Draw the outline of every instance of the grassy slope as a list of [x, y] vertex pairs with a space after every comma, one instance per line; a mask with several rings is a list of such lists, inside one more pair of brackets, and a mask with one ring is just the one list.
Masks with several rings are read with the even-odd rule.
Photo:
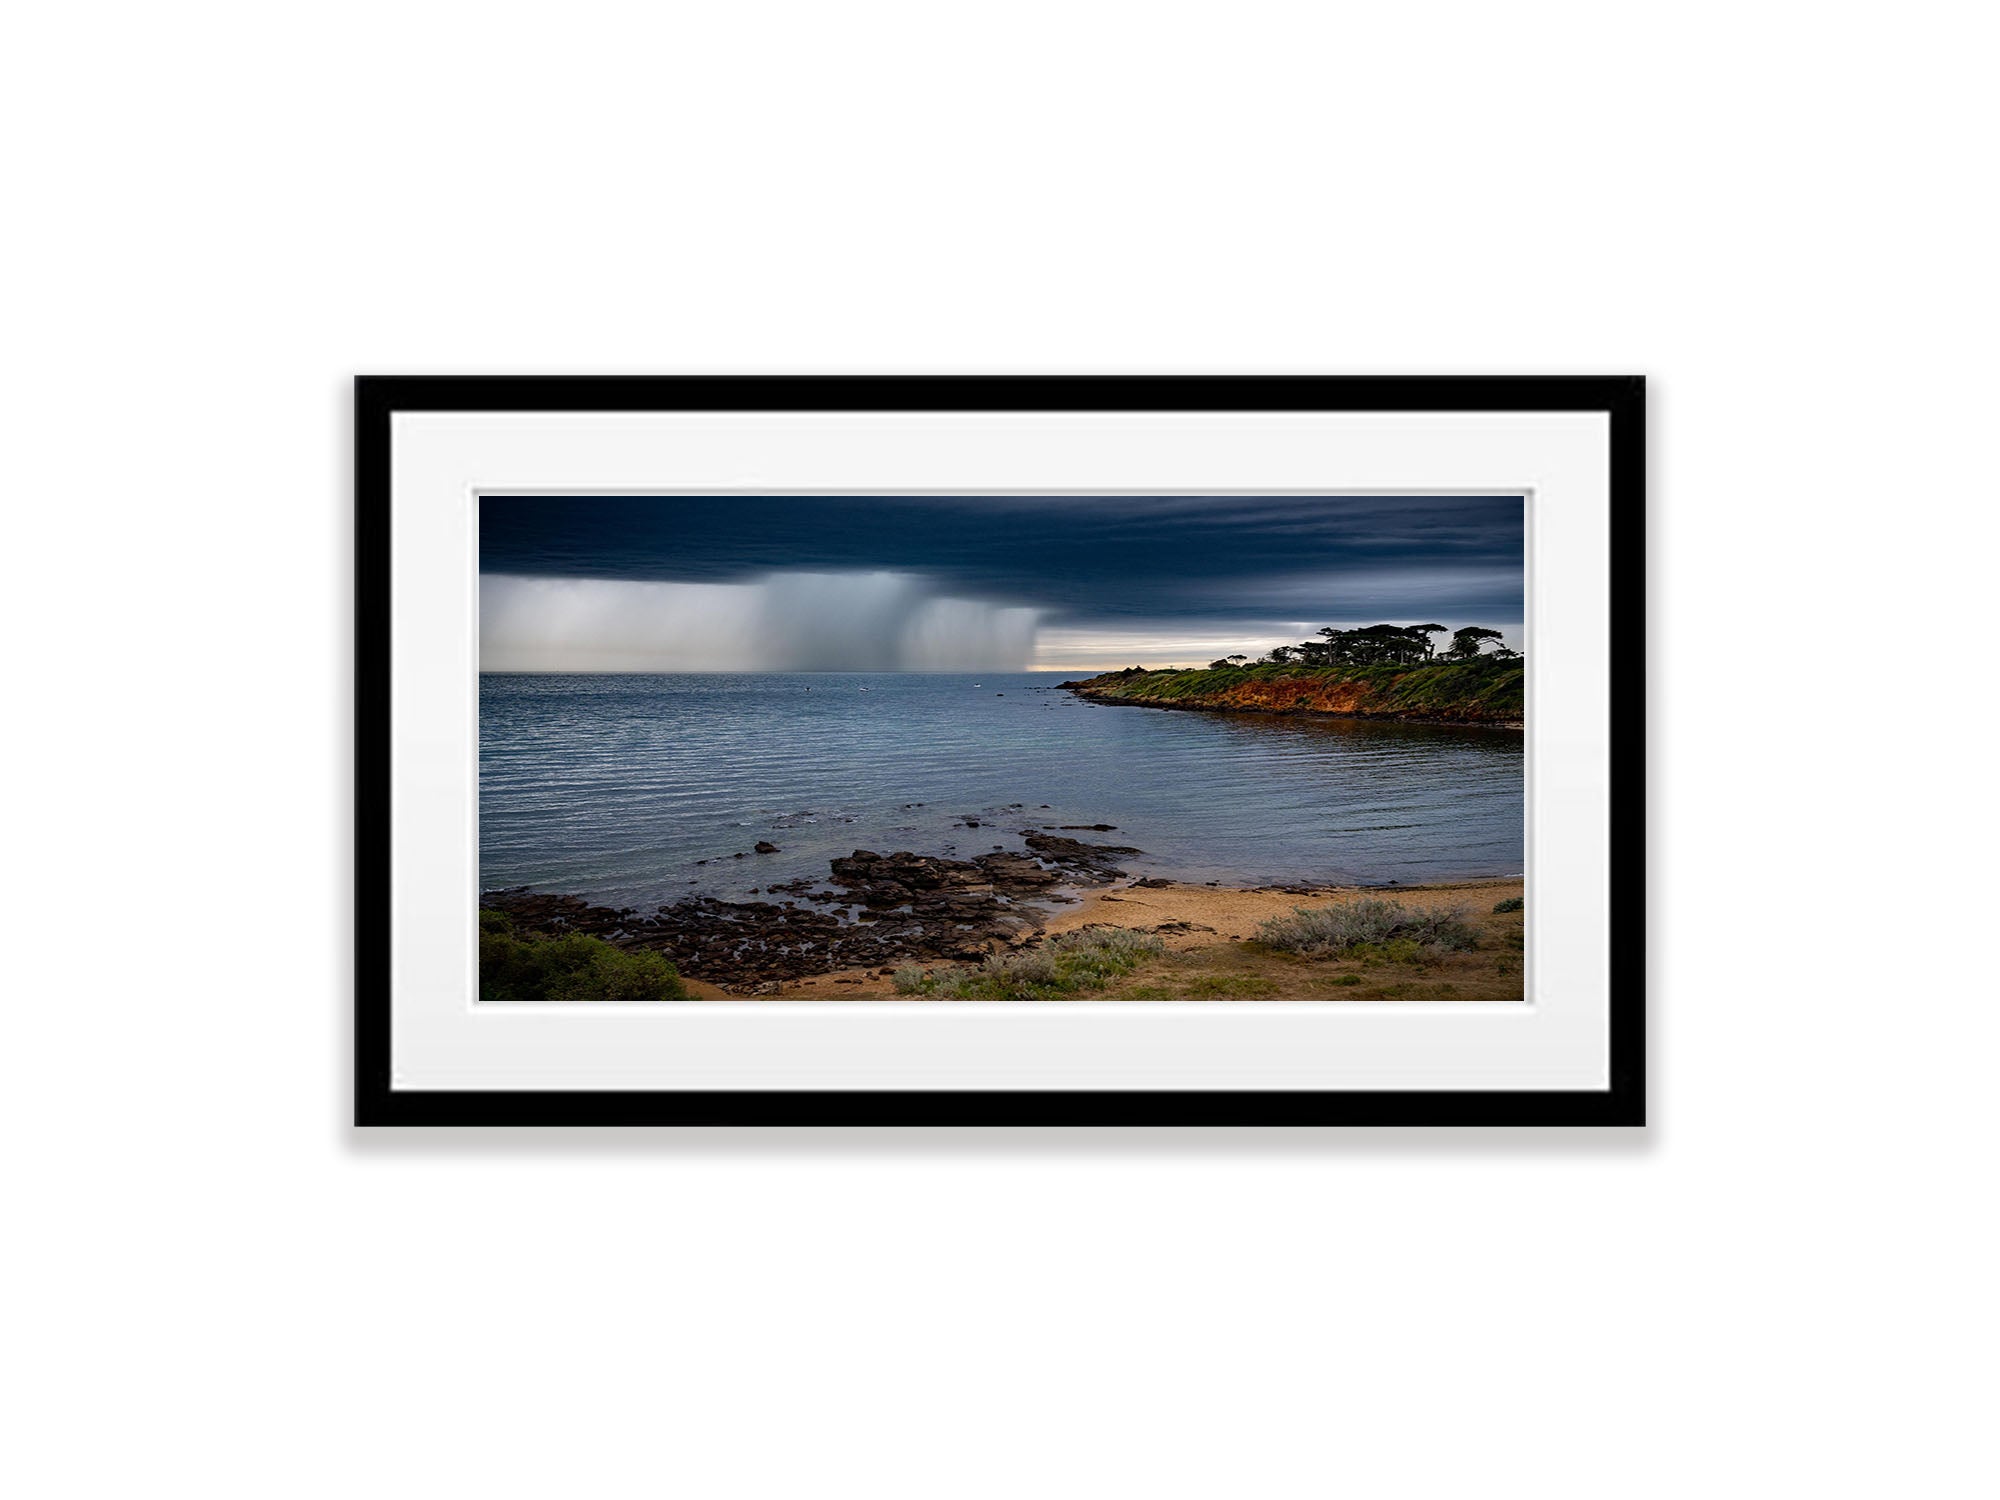
[[1109, 674], [1088, 680], [1079, 691], [1091, 698], [1175, 707], [1346, 714], [1358, 716], [1484, 722], [1518, 722], [1524, 715], [1525, 662], [1487, 659], [1468, 663], [1334, 668], [1289, 665], [1179, 671], [1153, 671], [1131, 675]]

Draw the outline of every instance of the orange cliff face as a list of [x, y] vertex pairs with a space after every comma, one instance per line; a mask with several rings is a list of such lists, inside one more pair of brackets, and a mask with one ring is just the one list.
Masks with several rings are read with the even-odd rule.
[[1204, 706], [1253, 711], [1297, 713], [1310, 712], [1347, 715], [1358, 715], [1368, 712], [1368, 699], [1374, 696], [1363, 683], [1351, 681], [1331, 681], [1302, 678], [1246, 681], [1214, 695], [1205, 695]]
[[1363, 669], [1353, 674], [1335, 670], [1275, 670], [1115, 673], [1064, 685], [1086, 698], [1103, 703], [1172, 709], [1283, 714], [1315, 714], [1422, 722], [1520, 726], [1522, 711], [1520, 673], [1438, 676], [1452, 669], [1429, 666], [1404, 670]]

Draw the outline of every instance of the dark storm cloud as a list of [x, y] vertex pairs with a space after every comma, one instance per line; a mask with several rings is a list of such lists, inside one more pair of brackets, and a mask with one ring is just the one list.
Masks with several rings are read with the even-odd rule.
[[1522, 497], [534, 497], [488, 496], [481, 501], [481, 571], [488, 574], [711, 583], [738, 582], [789, 570], [828, 572], [887, 570], [925, 575], [950, 594], [1042, 609], [1049, 625], [1117, 630], [1168, 621], [1281, 631], [1290, 622], [1437, 619], [1448, 624], [1516, 622], [1521, 618], [1523, 521]]

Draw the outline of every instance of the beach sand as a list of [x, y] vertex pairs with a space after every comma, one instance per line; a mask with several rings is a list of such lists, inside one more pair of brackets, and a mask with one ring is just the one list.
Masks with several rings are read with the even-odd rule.
[[[1093, 1000], [1521, 1000], [1523, 913], [1494, 914], [1495, 904], [1523, 895], [1523, 880], [1510, 878], [1425, 886], [1310, 890], [1281, 887], [1246, 889], [1184, 884], [1151, 885], [1125, 884], [1088, 893], [1075, 905], [1059, 907], [1046, 924], [1048, 937], [1095, 924], [1161, 931], [1168, 952], [1102, 990], [1078, 997]], [[1301, 907], [1313, 908], [1372, 898], [1395, 900], [1413, 907], [1460, 907], [1481, 935], [1477, 949], [1421, 965], [1372, 960], [1310, 959], [1271, 950], [1254, 941], [1259, 923]], [[795, 982], [756, 1000], [899, 1000], [889, 974], [871, 970], [850, 970]], [[695, 980], [686, 981], [697, 999], [744, 999]]]

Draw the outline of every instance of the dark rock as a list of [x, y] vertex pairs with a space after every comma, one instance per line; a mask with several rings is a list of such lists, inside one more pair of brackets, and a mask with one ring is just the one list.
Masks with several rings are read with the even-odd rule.
[[759, 840], [754, 846], [754, 852], [762, 854], [781, 852], [778, 846], [768, 841]]
[[1065, 872], [1102, 882], [1127, 873], [1117, 865], [1116, 856], [1143, 852], [1135, 847], [1088, 844], [1047, 833], [1033, 833], [1023, 839], [1029, 850], [1048, 863], [1062, 868]]
[[[590, 904], [580, 897], [515, 889], [485, 893], [481, 905], [508, 912], [521, 932], [542, 936], [584, 933], [627, 947], [660, 951], [686, 974], [736, 993], [769, 993], [783, 983], [845, 969], [887, 969], [907, 960], [977, 962], [995, 941], [1016, 941], [1040, 932], [1045, 914], [1025, 901], [1069, 903], [1055, 886], [1105, 882], [1121, 874], [1115, 858], [1138, 850], [1085, 843], [1031, 831], [1026, 854], [997, 849], [968, 861], [901, 850], [887, 855], [862, 849], [830, 862], [830, 890], [810, 890], [814, 882], [803, 878], [766, 889], [802, 896], [809, 905], [690, 896], [646, 914]], [[826, 904], [856, 908], [852, 920], [819, 908]]]

